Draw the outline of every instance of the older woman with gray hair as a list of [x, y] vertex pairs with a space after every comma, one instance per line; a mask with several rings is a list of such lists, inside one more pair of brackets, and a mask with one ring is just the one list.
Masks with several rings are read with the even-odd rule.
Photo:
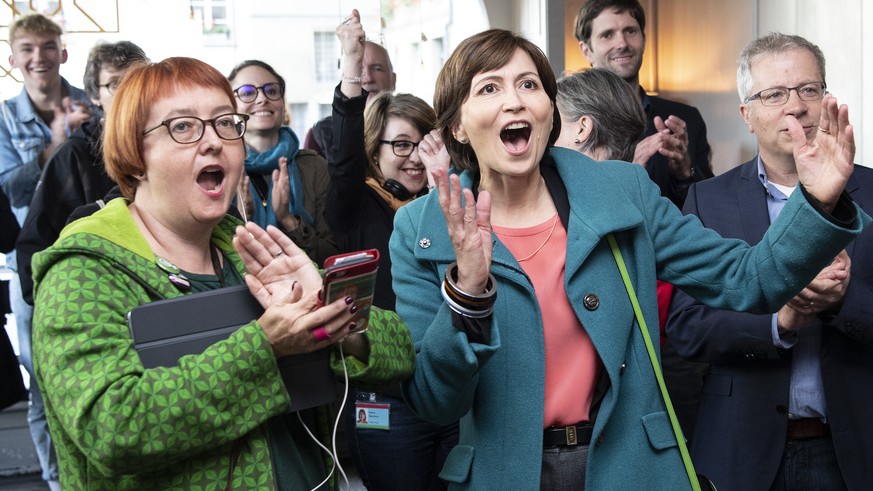
[[602, 69], [590, 69], [570, 74], [558, 80], [557, 107], [561, 116], [561, 132], [554, 145], [578, 151], [596, 160], [617, 160], [632, 161], [636, 145], [644, 133], [646, 125], [645, 114], [637, 96], [626, 82], [613, 73]]

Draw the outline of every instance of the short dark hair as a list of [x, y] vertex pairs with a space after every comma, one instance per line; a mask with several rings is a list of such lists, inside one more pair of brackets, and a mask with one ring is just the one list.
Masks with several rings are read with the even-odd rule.
[[577, 40], [590, 46], [590, 38], [592, 34], [592, 26], [593, 22], [601, 13], [605, 9], [610, 8], [618, 13], [627, 12], [638, 22], [641, 31], [645, 37], [645, 13], [640, 3], [636, 0], [589, 0], [584, 3], [577, 14], [575, 21], [575, 36]]
[[232, 83], [240, 71], [246, 68], [253, 66], [261, 68], [268, 72], [277, 79], [280, 86], [281, 93], [284, 97], [286, 87], [284, 78], [270, 65], [265, 62], [258, 60], [245, 60], [233, 68], [227, 77], [228, 80]]
[[[546, 94], [554, 105], [557, 94], [556, 79], [548, 59], [539, 47], [522, 36], [507, 30], [499, 29], [491, 29], [472, 36], [461, 42], [446, 61], [437, 78], [434, 99], [434, 108], [437, 114], [437, 128], [445, 144], [453, 164], [461, 169], [478, 170], [478, 160], [470, 145], [463, 145], [454, 138], [453, 131], [460, 121], [462, 105], [468, 100], [473, 78], [480, 73], [497, 69], [507, 64], [519, 48], [530, 56], [536, 68]], [[553, 125], [547, 146], [552, 146], [560, 134], [561, 128], [561, 119], [557, 110], [553, 110]]]
[[593, 126], [588, 139], [582, 143], [582, 152], [591, 153], [597, 148], [601, 148], [606, 152], [605, 159], [632, 161], [636, 145], [644, 133], [646, 126], [646, 116], [637, 94], [622, 78], [608, 70], [592, 68], [569, 75], [558, 80], [557, 107], [565, 121], [577, 121], [583, 116], [591, 117]]
[[144, 51], [137, 45], [129, 41], [121, 41], [113, 43], [99, 43], [90, 50], [83, 79], [84, 88], [89, 97], [93, 99], [99, 99], [99, 75], [102, 68], [106, 66], [110, 66], [117, 70], [125, 69], [134, 63], [145, 62], [149, 61]]

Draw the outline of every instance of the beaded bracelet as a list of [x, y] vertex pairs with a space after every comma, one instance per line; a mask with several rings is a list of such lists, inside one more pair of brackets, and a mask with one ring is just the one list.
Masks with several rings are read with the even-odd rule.
[[346, 77], [344, 76], [341, 78], [342, 82], [343, 82], [351, 84], [361, 84], [362, 80], [361, 76]]

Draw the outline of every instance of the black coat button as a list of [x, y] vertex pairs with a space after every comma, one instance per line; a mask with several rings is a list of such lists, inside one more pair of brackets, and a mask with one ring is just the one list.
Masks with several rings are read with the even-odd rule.
[[598, 296], [592, 293], [589, 293], [584, 296], [583, 300], [583, 304], [587, 310], [591, 311], [596, 310], [599, 306], [599, 300]]

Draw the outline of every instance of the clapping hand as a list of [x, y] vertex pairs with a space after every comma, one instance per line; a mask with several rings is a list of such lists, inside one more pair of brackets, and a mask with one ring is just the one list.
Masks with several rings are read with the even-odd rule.
[[251, 221], [242, 226], [238, 227], [233, 242], [235, 248], [242, 258], [248, 273], [245, 278], [247, 285], [263, 307], [267, 308], [275, 302], [280, 301], [289, 295], [294, 288], [302, 288], [303, 296], [317, 293], [321, 287], [321, 276], [309, 257], [276, 227], [270, 226], [265, 230]]
[[800, 292], [787, 303], [778, 313], [777, 323], [781, 331], [791, 331], [812, 323], [817, 320], [817, 314], [834, 308], [841, 304], [846, 293], [851, 277], [851, 259], [844, 249], [838, 255], [831, 264], [826, 267]]
[[[345, 340], [356, 327], [352, 321], [355, 314], [354, 298], [346, 297], [317, 309], [318, 295], [321, 285], [321, 276], [308, 256], [277, 228], [270, 226], [265, 230], [250, 222], [243, 226], [238, 227], [233, 242], [247, 269], [245, 280], [249, 289], [265, 310], [259, 321], [277, 357], [313, 351]], [[351, 336], [355, 339], [353, 344], [366, 346], [360, 336]]]
[[283, 156], [278, 159], [278, 169], [274, 170], [271, 176], [273, 184], [272, 189], [272, 200], [271, 204], [276, 217], [277, 222], [281, 224], [284, 229], [289, 232], [295, 230], [299, 224], [298, 219], [291, 214], [289, 210], [290, 198], [290, 182], [287, 162], [287, 158]]

